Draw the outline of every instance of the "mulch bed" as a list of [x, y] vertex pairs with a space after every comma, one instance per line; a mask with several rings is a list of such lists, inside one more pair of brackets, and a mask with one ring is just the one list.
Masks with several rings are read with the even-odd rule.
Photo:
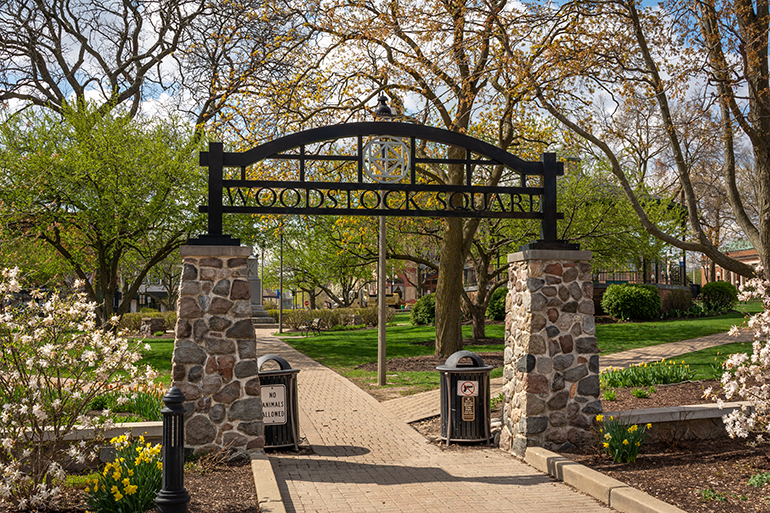
[[[636, 488], [690, 513], [716, 512], [721, 513], [770, 511], [770, 485], [755, 487], [748, 485], [749, 478], [758, 473], [770, 472], [770, 442], [751, 447], [746, 440], [723, 439], [690, 442], [644, 444], [636, 463], [614, 464], [608, 457], [600, 455], [595, 447], [585, 449], [581, 452], [563, 455]], [[630, 389], [616, 389], [616, 401], [602, 401], [605, 412], [666, 407], [684, 405], [709, 403], [702, 396], [706, 388], [720, 389], [718, 381], [703, 381], [669, 385], [658, 385], [655, 392], [648, 398], [633, 397]], [[448, 449], [440, 438], [440, 417], [434, 417], [411, 425], [444, 451], [498, 450], [482, 444], [453, 443]], [[388, 371], [431, 370], [444, 362], [433, 356], [389, 360]], [[497, 359], [502, 359], [502, 353], [482, 354], [485, 362], [498, 367]], [[492, 411], [492, 419], [501, 417], [501, 405]]]
[[[188, 507], [188, 513], [259, 513], [254, 480], [250, 463], [239, 466], [218, 465], [213, 468], [207, 468], [204, 472], [187, 470], [185, 474], [185, 487], [191, 497]], [[68, 488], [65, 492], [64, 500], [60, 508], [48, 512], [50, 513], [82, 513], [86, 512], [85, 501], [85, 494], [84, 490]], [[0, 508], [0, 512], [6, 512], [5, 508]]]

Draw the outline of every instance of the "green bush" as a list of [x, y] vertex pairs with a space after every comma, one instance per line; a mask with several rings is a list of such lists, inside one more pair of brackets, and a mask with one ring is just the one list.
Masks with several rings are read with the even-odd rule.
[[[370, 326], [378, 326], [378, 321], [379, 317], [377, 305], [371, 305], [366, 308], [360, 308], [355, 310], [362, 318], [365, 325]], [[386, 307], [386, 324], [393, 321], [397, 311], [391, 307]]]
[[132, 332], [138, 332], [141, 327], [142, 318], [154, 318], [156, 317], [163, 318], [165, 330], [174, 330], [177, 318], [176, 311], [160, 312], [151, 310], [149, 311], [145, 311], [123, 314], [119, 323], [119, 329], [126, 329]]
[[493, 292], [488, 304], [486, 315], [489, 319], [496, 320], [504, 320], [506, 313], [506, 299], [508, 291], [506, 287], [500, 287]]
[[738, 301], [738, 292], [735, 286], [730, 283], [722, 281], [716, 281], [705, 284], [701, 289], [700, 297], [706, 309], [711, 311], [722, 312], [732, 309]]
[[435, 294], [428, 294], [417, 300], [414, 305], [410, 314], [410, 321], [415, 325], [435, 324]]
[[637, 284], [613, 284], [608, 287], [601, 301], [601, 306], [609, 315], [622, 319], [636, 319], [645, 320], [655, 318], [660, 315], [662, 303], [656, 287], [651, 285]]
[[[296, 330], [311, 323], [315, 318], [319, 318], [319, 325], [322, 330], [329, 330], [336, 326], [342, 326], [351, 325], [355, 315], [360, 315], [365, 325], [372, 326], [377, 326], [378, 322], [378, 312], [376, 304], [365, 308], [344, 308], [326, 309], [306, 310], [302, 309], [298, 310], [284, 310], [283, 315], [283, 323], [285, 327]], [[392, 308], [386, 308], [387, 323], [394, 319], [396, 311]], [[272, 310], [267, 312], [278, 322], [278, 310]]]
[[666, 313], [673, 311], [677, 311], [683, 313], [689, 310], [693, 306], [692, 294], [689, 289], [676, 289], [669, 292], [663, 300], [663, 305], [662, 309]]

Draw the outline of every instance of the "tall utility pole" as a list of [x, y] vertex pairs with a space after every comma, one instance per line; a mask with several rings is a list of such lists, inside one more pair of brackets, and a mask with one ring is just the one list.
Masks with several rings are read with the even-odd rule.
[[282, 298], [283, 290], [283, 221], [281, 221], [280, 228], [280, 261], [279, 284], [278, 296], [279, 308], [279, 333], [283, 333], [283, 296]]
[[385, 216], [379, 216], [379, 250], [378, 273], [378, 375], [378, 385], [383, 387], [386, 383], [386, 324], [387, 320], [386, 307], [386, 297], [385, 293], [386, 279], [386, 224]]

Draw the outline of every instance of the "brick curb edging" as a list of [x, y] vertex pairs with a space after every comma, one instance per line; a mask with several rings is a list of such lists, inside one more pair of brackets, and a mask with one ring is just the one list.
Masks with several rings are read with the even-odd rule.
[[257, 501], [260, 513], [285, 513], [286, 511], [281, 495], [271, 464], [267, 455], [263, 453], [251, 454], [251, 468], [255, 484]]
[[622, 482], [580, 464], [558, 454], [539, 447], [528, 447], [524, 459], [530, 465], [597, 499], [611, 507], [623, 513], [685, 513], [683, 510], [653, 497]]

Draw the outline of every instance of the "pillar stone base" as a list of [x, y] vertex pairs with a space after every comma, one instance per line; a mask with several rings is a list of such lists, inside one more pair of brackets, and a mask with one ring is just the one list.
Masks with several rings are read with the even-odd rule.
[[509, 255], [509, 278], [506, 314], [504, 385], [504, 414], [500, 447], [523, 457], [527, 447], [538, 446], [551, 450], [557, 450], [589, 443], [593, 440], [593, 418], [602, 411], [599, 386], [599, 361], [594, 319], [593, 286], [590, 262], [592, 252], [565, 250], [536, 250], [523, 251]]
[[251, 298], [246, 259], [251, 252], [248, 247], [188, 245], [179, 249], [183, 260], [183, 268], [177, 312], [178, 317], [173, 358], [172, 385], [178, 387], [185, 395], [185, 446], [199, 453], [231, 448], [249, 453], [262, 451], [265, 442], [259, 379], [257, 372], [256, 340], [251, 318]]

